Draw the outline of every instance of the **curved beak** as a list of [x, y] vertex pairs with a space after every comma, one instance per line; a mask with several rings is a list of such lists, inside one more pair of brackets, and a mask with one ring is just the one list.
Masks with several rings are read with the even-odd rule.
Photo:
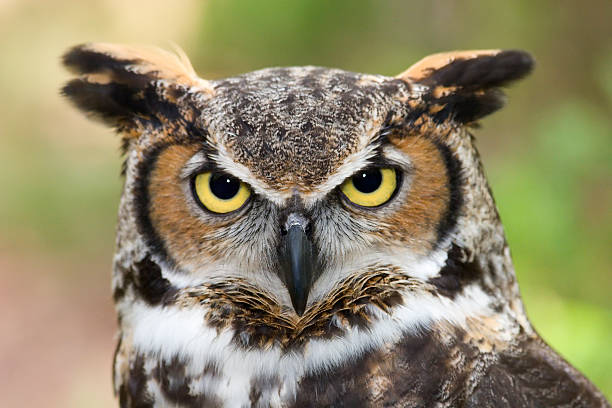
[[316, 255], [311, 241], [306, 234], [308, 222], [304, 217], [299, 214], [292, 213], [289, 216], [285, 225], [286, 233], [282, 240], [279, 259], [280, 261], [280, 273], [289, 293], [294, 309], [299, 316], [303, 315], [307, 302], [309, 292], [314, 281], [314, 268], [316, 264]]

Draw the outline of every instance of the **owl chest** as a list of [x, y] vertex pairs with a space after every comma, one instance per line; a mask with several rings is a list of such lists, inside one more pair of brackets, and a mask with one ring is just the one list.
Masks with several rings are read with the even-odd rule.
[[306, 365], [302, 356], [280, 356], [273, 351], [237, 350], [230, 347], [220, 350], [213, 341], [205, 352], [201, 350], [186, 351], [168, 358], [157, 352], [151, 352], [122, 341], [119, 345], [115, 360], [116, 389], [122, 407], [140, 406], [163, 407], [168, 406], [191, 407], [206, 407], [210, 406], [229, 407], [259, 406], [266, 407], [287, 407], [294, 406], [299, 396], [305, 392], [300, 389], [300, 382], [305, 377], [304, 369]]
[[[200, 349], [195, 344], [198, 340], [193, 340], [192, 349], [171, 356], [161, 351], [146, 351], [143, 344], [120, 345], [115, 362], [115, 368], [120, 371], [117, 391], [124, 406], [134, 406], [142, 402], [155, 406], [201, 407], [206, 406], [241, 407], [245, 406], [278, 407], [307, 406], [408, 406], [406, 398], [420, 406], [428, 406], [437, 402], [432, 399], [441, 396], [432, 390], [446, 389], [460, 394], [464, 384], [463, 367], [453, 365], [449, 352], [429, 336], [409, 336], [392, 346], [377, 347], [361, 353], [350, 352], [351, 342], [344, 341], [344, 351], [339, 346], [339, 339], [297, 351], [283, 353], [278, 350], [239, 350], [229, 346], [222, 348], [214, 341]], [[338, 359], [343, 353], [347, 357]], [[317, 355], [308, 353], [313, 350]]]

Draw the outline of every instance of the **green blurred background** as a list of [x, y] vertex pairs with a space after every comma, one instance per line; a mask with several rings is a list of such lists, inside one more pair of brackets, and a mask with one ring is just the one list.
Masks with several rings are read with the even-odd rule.
[[267, 66], [313, 64], [393, 76], [427, 54], [453, 49], [518, 48], [530, 51], [538, 61], [534, 74], [510, 90], [506, 109], [484, 121], [476, 136], [508, 236], [527, 311], [541, 335], [612, 398], [612, 49], [612, 4], [610, 0], [575, 1], [565, 0], [496, 2], [447, 0], [395, 1], [365, 0], [324, 1], [240, 0], [194, 1], [131, 0], [66, 1], [0, 0], [0, 91], [4, 100], [0, 112], [0, 406], [113, 407], [110, 378], [115, 326], [109, 286], [117, 206], [121, 188], [119, 142], [109, 129], [85, 119], [62, 100], [57, 91], [69, 75], [59, 66], [59, 58], [68, 46], [87, 41], [142, 43], [169, 47], [169, 39], [184, 47], [202, 77], [217, 78]]

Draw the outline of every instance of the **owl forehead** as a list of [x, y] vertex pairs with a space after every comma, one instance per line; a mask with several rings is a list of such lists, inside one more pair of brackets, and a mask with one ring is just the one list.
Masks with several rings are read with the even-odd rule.
[[266, 69], [219, 81], [214, 83], [214, 95], [203, 108], [202, 115], [212, 139], [235, 162], [248, 168], [252, 175], [270, 187], [281, 190], [295, 189], [308, 190], [328, 179], [348, 157], [365, 148], [379, 132], [390, 112], [399, 107], [400, 101], [409, 91], [409, 84], [397, 79], [316, 67], [291, 67]]

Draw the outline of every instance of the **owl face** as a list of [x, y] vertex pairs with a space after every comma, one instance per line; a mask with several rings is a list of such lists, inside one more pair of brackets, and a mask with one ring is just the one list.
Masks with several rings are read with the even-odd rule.
[[[433, 137], [411, 137], [396, 126], [404, 114], [400, 103], [410, 96], [410, 88], [404, 81], [317, 68], [288, 68], [261, 71], [217, 83], [214, 96], [188, 102], [199, 112], [193, 124], [199, 131], [179, 142], [164, 140], [143, 148], [143, 160], [139, 162], [136, 200], [141, 229], [164, 263], [195, 279], [239, 277], [264, 288], [273, 285], [279, 289], [281, 305], [294, 306], [301, 315], [307, 302], [325, 296], [334, 284], [362, 269], [373, 268], [384, 259], [387, 264], [394, 258], [417, 258], [427, 256], [440, 245], [453, 221], [457, 208], [451, 197], [456, 186], [447, 171], [454, 158], [447, 148]], [[323, 276], [324, 287], [319, 284], [311, 296], [310, 291]]]
[[461, 278], [443, 276], [454, 252], [464, 263], [467, 249], [475, 252], [481, 243], [472, 239], [483, 234], [459, 227], [473, 223], [472, 230], [501, 228], [483, 177], [477, 170], [480, 165], [466, 128], [471, 123], [501, 107], [500, 86], [529, 72], [533, 61], [524, 53], [491, 51], [446, 54], [429, 57], [397, 77], [375, 76], [315, 67], [266, 69], [219, 81], [206, 81], [197, 77], [186, 59], [163, 52], [100, 44], [76, 47], [64, 56], [65, 64], [81, 75], [63, 89], [79, 107], [115, 126], [122, 133], [126, 152], [126, 184], [120, 212], [119, 244], [120, 254], [116, 263], [115, 298], [121, 304], [126, 294], [153, 303], [207, 305], [208, 321], [237, 326], [252, 335], [263, 327], [293, 334], [304, 331], [304, 324], [320, 334], [340, 312], [367, 320], [372, 306], [387, 312], [397, 303], [401, 290], [450, 291], [461, 289]]

